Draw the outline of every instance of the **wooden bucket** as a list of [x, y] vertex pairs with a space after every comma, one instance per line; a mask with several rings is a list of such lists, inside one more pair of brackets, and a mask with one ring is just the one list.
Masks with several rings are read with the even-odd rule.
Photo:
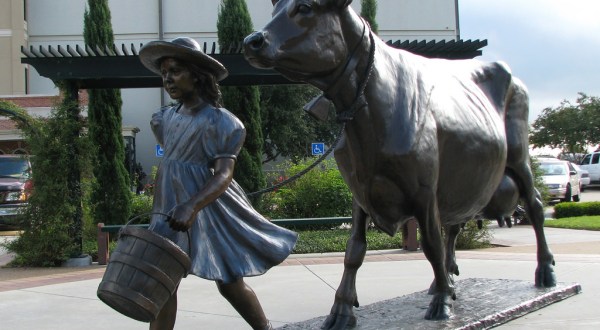
[[120, 233], [116, 249], [111, 255], [107, 268], [97, 291], [97, 296], [105, 303], [117, 311], [133, 319], [144, 322], [150, 322], [156, 319], [159, 312], [170, 297], [175, 291], [182, 278], [186, 276], [191, 266], [191, 261], [187, 254], [178, 246], [171, 241], [149, 230], [139, 227], [125, 226]]

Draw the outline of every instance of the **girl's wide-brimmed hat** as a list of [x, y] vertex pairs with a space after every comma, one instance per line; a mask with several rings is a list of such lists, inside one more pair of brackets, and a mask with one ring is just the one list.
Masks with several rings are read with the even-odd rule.
[[201, 68], [205, 69], [214, 75], [217, 81], [220, 81], [227, 77], [228, 73], [227, 69], [219, 62], [203, 52], [199, 44], [194, 39], [187, 37], [180, 37], [170, 41], [153, 41], [146, 44], [139, 50], [139, 57], [143, 65], [153, 72], [160, 74], [160, 61], [164, 58], [173, 58], [192, 63]]

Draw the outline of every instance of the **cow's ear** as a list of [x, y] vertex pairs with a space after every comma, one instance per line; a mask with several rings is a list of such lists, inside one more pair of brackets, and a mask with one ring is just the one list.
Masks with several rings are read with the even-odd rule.
[[352, 0], [334, 0], [335, 5], [340, 9], [345, 8], [351, 4], [352, 2]]
[[326, 4], [332, 6], [334, 6], [339, 9], [343, 9], [349, 6], [352, 2], [352, 0], [326, 0], [321, 3]]

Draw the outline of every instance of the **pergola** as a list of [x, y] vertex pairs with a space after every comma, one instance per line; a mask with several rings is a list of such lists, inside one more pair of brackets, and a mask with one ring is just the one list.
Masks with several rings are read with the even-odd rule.
[[[20, 62], [33, 66], [41, 76], [51, 79], [55, 82], [62, 81], [70, 83], [78, 89], [107, 88], [137, 88], [162, 87], [161, 79], [142, 65], [138, 58], [138, 51], [141, 46], [122, 44], [118, 46], [99, 48], [91, 48], [87, 46], [70, 46], [24, 47], [20, 50], [25, 55]], [[203, 43], [204, 52], [221, 62], [229, 70], [229, 76], [219, 84], [225, 86], [293, 84], [274, 70], [263, 70], [252, 67], [243, 57], [241, 43], [217, 51], [216, 43], [209, 45]], [[390, 46], [408, 51], [431, 58], [464, 59], [473, 58], [482, 54], [481, 48], [487, 46], [487, 40], [474, 40], [426, 41], [387, 41]]]

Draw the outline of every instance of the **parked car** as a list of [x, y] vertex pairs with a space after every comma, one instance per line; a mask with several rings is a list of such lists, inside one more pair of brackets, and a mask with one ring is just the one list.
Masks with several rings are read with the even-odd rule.
[[33, 188], [33, 183], [31, 179], [31, 166], [29, 158], [23, 155], [0, 155], [0, 225], [4, 225], [13, 226], [17, 225], [15, 218], [26, 204]]
[[557, 159], [544, 158], [538, 159], [540, 169], [543, 173], [542, 178], [548, 189], [549, 194], [552, 199], [559, 199], [562, 201], [573, 201], [578, 202], [580, 199], [580, 190], [579, 177], [575, 169], [570, 162]]
[[591, 183], [600, 183], [600, 152], [592, 152], [594, 153], [586, 154], [579, 165], [583, 169], [588, 171], [589, 173]]
[[590, 185], [591, 181], [588, 171], [573, 163], [570, 164], [576, 169], [574, 170], [576, 170], [580, 180], [580, 191], [583, 192], [585, 188], [589, 185]]

